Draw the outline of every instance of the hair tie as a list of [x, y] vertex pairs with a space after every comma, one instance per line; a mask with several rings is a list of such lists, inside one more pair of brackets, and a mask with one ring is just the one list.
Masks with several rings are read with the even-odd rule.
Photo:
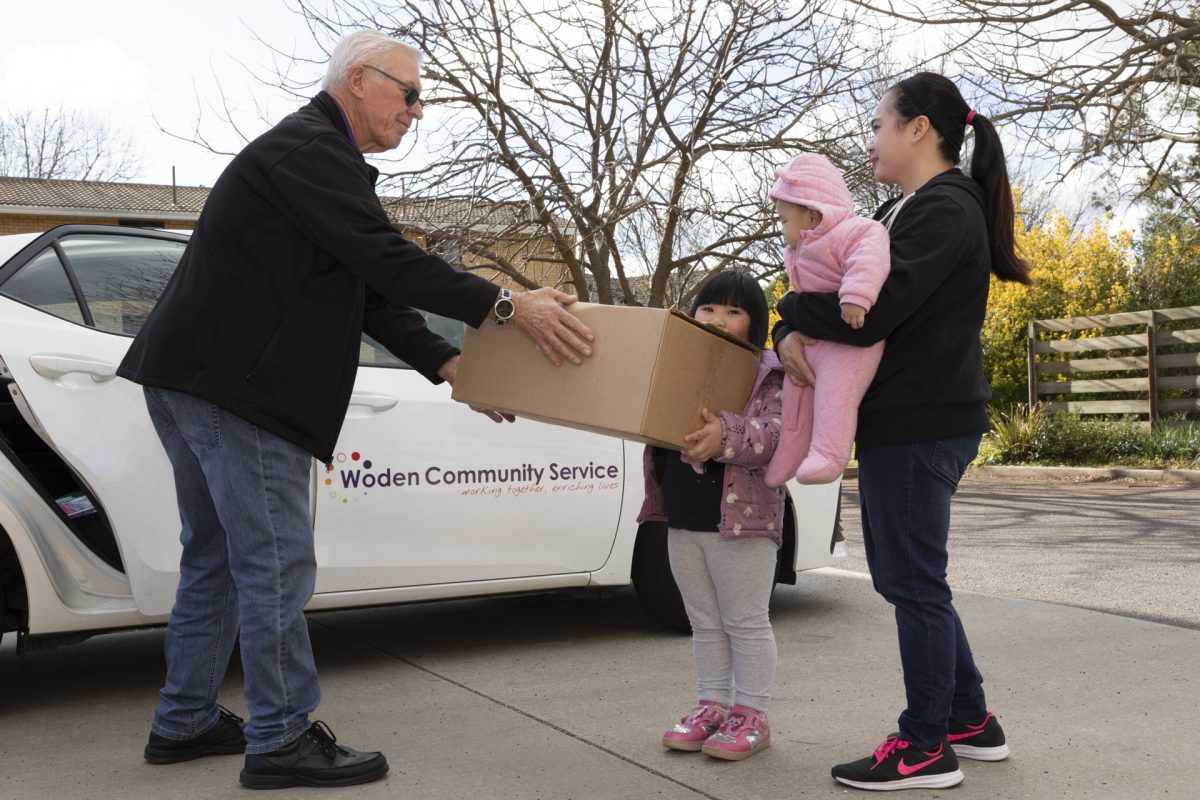
[[974, 119], [977, 115], [977, 112], [974, 110], [969, 110], [966, 116], [965, 124], [971, 125]]

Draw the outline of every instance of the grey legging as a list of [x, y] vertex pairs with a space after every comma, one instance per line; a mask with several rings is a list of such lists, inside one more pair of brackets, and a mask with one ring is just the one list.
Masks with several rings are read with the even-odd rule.
[[668, 550], [672, 572], [679, 587], [693, 631], [693, 645], [697, 671], [698, 698], [728, 705], [729, 701], [766, 712], [777, 664], [777, 650], [768, 612], [778, 547], [768, 537], [725, 538], [714, 532], [696, 532], [672, 528], [668, 531]]

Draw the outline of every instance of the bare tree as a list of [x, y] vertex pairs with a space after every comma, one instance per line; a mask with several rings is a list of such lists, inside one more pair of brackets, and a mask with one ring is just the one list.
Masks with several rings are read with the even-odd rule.
[[990, 98], [989, 117], [1015, 122], [1028, 144], [1026, 153], [1058, 154], [1063, 174], [1086, 163], [1109, 165], [1127, 179], [1130, 167], [1138, 168], [1137, 190], [1160, 185], [1159, 175], [1200, 143], [1197, 93], [1200, 88], [1200, 20], [1194, 0], [1143, 0], [1136, 2], [1093, 0], [878, 0], [849, 0], [871, 14], [880, 29], [918, 25], [918, 36], [935, 37], [941, 32], [943, 45], [952, 47], [963, 78], [974, 83], [979, 96]]
[[[718, 269], [735, 267], [763, 277], [780, 269], [778, 229], [766, 195], [775, 168], [801, 151], [823, 151], [843, 166], [860, 170], [851, 183], [863, 183], [863, 109], [853, 99], [857, 69], [867, 58], [867, 47], [838, 21], [822, 15], [816, 0], [669, 0], [653, 4], [632, 0], [351, 0], [324, 5], [316, 0], [295, 0], [318, 40], [328, 45], [349, 29], [371, 26], [415, 43], [424, 53], [425, 87], [430, 98], [420, 132], [437, 143], [429, 162], [414, 165], [410, 156], [386, 165], [388, 187], [410, 197], [460, 198], [461, 224], [428, 222], [420, 229], [437, 241], [455, 240], [463, 252], [488, 259], [519, 283], [533, 285], [508, 255], [515, 241], [535, 228], [551, 245], [539, 257], [557, 262], [581, 296], [659, 306], [687, 301], [699, 283]], [[280, 72], [274, 85], [302, 96], [312, 87]], [[489, 225], [480, 226], [481, 206], [497, 210]]]
[[139, 159], [129, 137], [113, 129], [101, 118], [75, 110], [45, 108], [40, 111], [25, 110], [21, 111], [7, 110], [0, 115], [0, 174], [17, 177], [110, 181], [127, 181], [137, 176]]

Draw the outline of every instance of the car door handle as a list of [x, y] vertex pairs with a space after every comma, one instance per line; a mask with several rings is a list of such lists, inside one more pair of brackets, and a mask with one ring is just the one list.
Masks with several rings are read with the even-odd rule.
[[388, 395], [376, 394], [361, 392], [354, 392], [350, 400], [350, 405], [362, 406], [377, 412], [385, 411], [395, 406], [398, 402], [398, 398]]
[[76, 356], [49, 354], [39, 354], [30, 356], [30, 363], [35, 372], [51, 380], [55, 380], [72, 373], [81, 373], [89, 375], [95, 382], [102, 383], [113, 379], [116, 375], [116, 366], [106, 362]]

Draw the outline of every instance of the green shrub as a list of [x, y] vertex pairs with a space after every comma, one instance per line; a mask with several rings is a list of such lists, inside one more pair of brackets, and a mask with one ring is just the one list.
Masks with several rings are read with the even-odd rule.
[[980, 456], [975, 460], [979, 463], [992, 464], [1024, 463], [1033, 459], [1040, 428], [1047, 416], [1038, 406], [1030, 410], [1024, 403], [1005, 408], [989, 408], [989, 417], [992, 430], [981, 443]]
[[992, 409], [989, 414], [993, 429], [984, 437], [976, 464], [1043, 464], [1089, 466], [1171, 467], [1186, 468], [1200, 467], [1200, 424], [1183, 420], [1160, 421], [1152, 429], [1137, 419], [1084, 417], [1068, 414], [1050, 414], [1038, 407], [1031, 411], [1023, 405], [1004, 410]]
[[1193, 421], [1181, 420], [1167, 420], [1155, 426], [1153, 434], [1148, 440], [1145, 455], [1149, 460], [1159, 462], [1166, 466], [1176, 466], [1184, 468], [1200, 467], [1200, 425]]
[[1031, 460], [1045, 463], [1089, 465], [1132, 464], [1141, 463], [1149, 431], [1135, 420], [1088, 419], [1068, 414], [1046, 414], [1035, 441]]

